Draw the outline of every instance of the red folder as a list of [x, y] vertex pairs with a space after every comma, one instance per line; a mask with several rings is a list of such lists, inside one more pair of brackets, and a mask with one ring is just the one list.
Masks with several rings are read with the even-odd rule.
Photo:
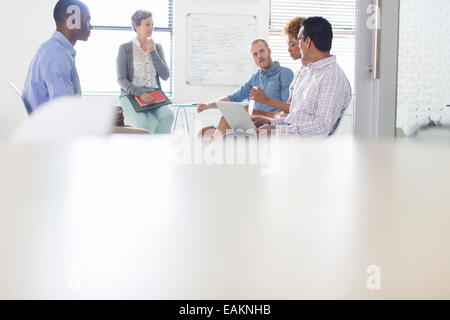
[[143, 101], [140, 97], [136, 96], [135, 97], [136, 100], [140, 106], [140, 107], [144, 107], [149, 106], [154, 104], [163, 102], [167, 101], [167, 100], [163, 93], [159, 90], [155, 90], [147, 93], [150, 94], [154, 100], [154, 103], [149, 104]]

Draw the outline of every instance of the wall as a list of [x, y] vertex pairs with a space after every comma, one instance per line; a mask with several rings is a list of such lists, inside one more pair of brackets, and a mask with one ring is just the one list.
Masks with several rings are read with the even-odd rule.
[[450, 13], [450, 1], [434, 0], [400, 0], [400, 7], [399, 62], [398, 69], [398, 94], [397, 117], [397, 127], [402, 128], [405, 134], [412, 134], [419, 126], [428, 124], [430, 120], [439, 121], [443, 124], [450, 124], [450, 108], [446, 107], [450, 102], [450, 61], [449, 57], [450, 47], [450, 40], [448, 32], [450, 25], [448, 17]]
[[20, 118], [19, 100], [7, 82], [12, 80], [21, 90], [31, 60], [35, 52], [41, 43], [47, 40], [55, 29], [52, 14], [56, 0], [25, 0], [21, 1], [7, 0], [2, 0], [0, 3], [0, 12], [2, 12], [2, 19], [0, 19], [0, 25], [2, 44], [2, 50], [0, 50], [0, 94], [2, 98], [0, 105], [0, 118], [2, 121], [0, 127], [0, 137], [9, 133], [17, 124], [17, 122]]
[[[257, 37], [268, 39], [269, 4], [269, 0], [229, 0], [225, 1], [219, 0], [174, 0], [174, 84], [174, 103], [207, 102], [223, 97], [237, 90], [240, 87], [226, 86], [191, 86], [186, 84], [186, 28], [186, 14], [191, 13], [226, 14], [253, 15], [257, 17]], [[216, 109], [206, 111], [201, 114], [196, 114], [195, 109], [188, 109], [189, 117], [194, 122], [201, 127], [212, 125], [216, 125], [220, 116], [220, 112]]]
[[230, 87], [210, 86], [206, 87], [196, 86], [190, 86], [186, 84], [186, 70], [185, 66], [186, 60], [186, 13], [232, 14], [247, 15], [256, 15], [258, 24], [257, 31], [258, 37], [264, 38], [268, 39], [269, 4], [269, 0], [229, 0], [225, 1], [219, 0], [175, 0], [174, 15], [174, 22], [175, 26], [174, 33], [174, 68], [175, 72], [174, 77], [175, 102], [198, 102], [209, 101], [226, 95], [235, 91], [239, 87]]

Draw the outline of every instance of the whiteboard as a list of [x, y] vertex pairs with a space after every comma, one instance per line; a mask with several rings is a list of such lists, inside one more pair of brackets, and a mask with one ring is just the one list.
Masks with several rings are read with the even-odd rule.
[[200, 14], [191, 14], [187, 14], [187, 62], [186, 81], [188, 85], [213, 86], [239, 86], [248, 81], [251, 76], [256, 70], [255, 64], [248, 50], [250, 43], [256, 38], [257, 30], [256, 17], [252, 16], [238, 15]]

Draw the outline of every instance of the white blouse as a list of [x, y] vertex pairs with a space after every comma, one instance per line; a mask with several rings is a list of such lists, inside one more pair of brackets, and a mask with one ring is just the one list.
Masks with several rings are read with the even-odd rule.
[[133, 41], [133, 50], [134, 72], [133, 85], [140, 87], [155, 88], [159, 88], [156, 80], [157, 73], [151, 58], [150, 53], [145, 52], [140, 46], [139, 42], [136, 37]]

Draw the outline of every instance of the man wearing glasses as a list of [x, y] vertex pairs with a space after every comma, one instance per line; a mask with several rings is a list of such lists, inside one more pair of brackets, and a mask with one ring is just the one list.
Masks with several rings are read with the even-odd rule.
[[328, 21], [321, 17], [310, 17], [302, 22], [302, 26], [298, 35], [299, 46], [302, 54], [303, 66], [302, 71], [297, 73], [290, 87], [290, 96], [288, 100], [290, 104], [290, 112], [287, 117], [276, 119], [265, 119], [260, 117], [252, 119], [259, 130], [266, 129], [268, 134], [276, 134], [280, 136], [328, 136], [333, 134], [346, 108], [351, 100], [351, 86], [344, 72], [336, 62], [336, 57], [330, 54], [333, 36], [332, 27]]

